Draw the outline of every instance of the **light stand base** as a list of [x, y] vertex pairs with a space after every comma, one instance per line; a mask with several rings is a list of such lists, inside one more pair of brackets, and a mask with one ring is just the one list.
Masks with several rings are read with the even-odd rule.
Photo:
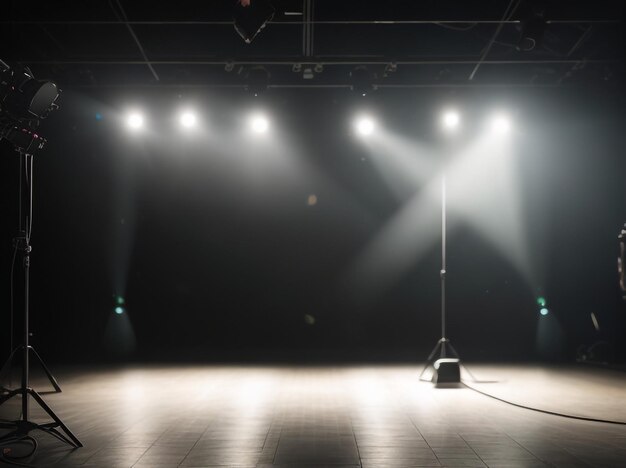
[[[16, 441], [28, 436], [31, 431], [36, 430], [41, 430], [54, 436], [74, 448], [81, 448], [83, 445], [62, 421], [58, 417], [35, 390], [31, 388], [19, 388], [11, 391], [0, 398], [0, 406], [8, 400], [18, 395], [24, 398], [32, 397], [39, 406], [52, 418], [53, 422], [41, 424], [34, 423], [26, 419], [23, 419], [7, 423], [5, 422], [0, 423], [0, 429], [14, 429], [8, 433], [0, 436], [0, 444], [9, 441]], [[61, 431], [57, 430], [58, 427]]]
[[452, 345], [449, 339], [442, 337], [437, 343], [429, 355], [425, 366], [420, 374], [419, 379], [422, 381], [432, 381], [429, 379], [425, 379], [424, 376], [427, 371], [432, 368], [434, 371], [434, 365], [436, 360], [443, 359], [450, 357], [460, 360], [458, 353]]
[[[14, 357], [18, 351], [22, 351], [24, 349], [24, 345], [20, 345], [14, 349], [0, 371], [0, 392], [5, 393], [11, 391], [2, 384], [10, 373], [12, 364]], [[54, 393], [60, 393], [62, 390], [57, 381], [41, 357], [32, 346], [28, 345], [29, 352], [32, 352], [34, 356], [40, 364], [54, 389]]]

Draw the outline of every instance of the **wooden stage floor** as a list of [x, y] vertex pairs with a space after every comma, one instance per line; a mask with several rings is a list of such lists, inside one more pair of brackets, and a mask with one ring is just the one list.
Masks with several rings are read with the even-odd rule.
[[[442, 466], [487, 467], [626, 467], [626, 426], [562, 418], [512, 406], [463, 388], [438, 389], [418, 379], [420, 366], [350, 366], [330, 367], [212, 366], [156, 366], [110, 369], [79, 368], [53, 369], [64, 392], [44, 395], [46, 401], [82, 441], [86, 447], [72, 451], [49, 435], [37, 434], [39, 449], [27, 463], [37, 466], [116, 468], [120, 467], [150, 468], [227, 466], [232, 467], [435, 467]], [[626, 421], [626, 373], [582, 367], [492, 366], [470, 366], [478, 380], [495, 382], [474, 384], [479, 389], [515, 402], [580, 416]], [[0, 406], [0, 418], [19, 418], [19, 399]], [[35, 389], [46, 390], [45, 380], [36, 380]]]

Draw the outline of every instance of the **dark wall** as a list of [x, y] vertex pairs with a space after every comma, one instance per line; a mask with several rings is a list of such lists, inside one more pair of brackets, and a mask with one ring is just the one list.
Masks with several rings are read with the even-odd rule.
[[[351, 113], [364, 107], [374, 110], [386, 127], [418, 142], [437, 145], [433, 120], [442, 102], [458, 101], [474, 120], [484, 119], [495, 104], [511, 108], [519, 127], [515, 136], [516, 172], [521, 190], [524, 224], [533, 264], [542, 266], [531, 283], [468, 223], [455, 222], [449, 237], [449, 335], [464, 357], [480, 359], [524, 359], [561, 356], [573, 358], [579, 345], [605, 339], [614, 344], [613, 359], [624, 355], [625, 312], [618, 300], [616, 272], [617, 235], [626, 218], [623, 97], [620, 89], [573, 89], [442, 92], [381, 90], [364, 103], [340, 91], [276, 91], [257, 104], [243, 92], [183, 93], [159, 90], [131, 93], [70, 90], [63, 95], [60, 108], [40, 129], [51, 141], [35, 161], [35, 200], [32, 271], [34, 344], [48, 359], [74, 362], [111, 359], [117, 352], [124, 359], [283, 359], [287, 358], [423, 359], [439, 337], [439, 243], [432, 244], [393, 284], [374, 296], [347, 286], [346, 273], [372, 237], [402, 206], [350, 130]], [[2, 237], [5, 248], [0, 249], [3, 356], [8, 350], [8, 277], [16, 201], [17, 156], [2, 143]], [[190, 141], [171, 128], [169, 114], [187, 99], [206, 113], [207, 136]], [[243, 141], [241, 111], [255, 106], [269, 108], [273, 119], [272, 147]], [[131, 95], [136, 103], [145, 103], [153, 131], [136, 138], [127, 134], [118, 121]], [[535, 300], [538, 295], [548, 297], [550, 316], [540, 318]], [[126, 313], [119, 317], [113, 313], [115, 294], [124, 296]], [[602, 332], [594, 331], [589, 313], [597, 314]], [[317, 195], [317, 205], [307, 205], [309, 194]]]

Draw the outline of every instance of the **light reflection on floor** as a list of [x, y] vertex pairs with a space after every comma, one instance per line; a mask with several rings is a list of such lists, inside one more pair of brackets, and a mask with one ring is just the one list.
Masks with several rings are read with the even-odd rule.
[[[86, 445], [73, 453], [50, 437], [38, 435], [41, 446], [33, 461], [36, 466], [144, 467], [271, 466], [345, 467], [432, 466], [626, 466], [626, 427], [565, 419], [514, 408], [465, 389], [435, 389], [431, 384], [418, 381], [420, 366], [270, 367], [234, 366], [193, 366], [185, 367], [151, 367], [104, 370], [76, 369], [56, 372], [64, 393], [44, 396], [46, 400]], [[525, 366], [471, 367], [477, 378], [499, 382], [478, 384], [481, 389], [523, 403], [595, 417], [626, 418], [622, 403], [626, 394], [626, 375], [603, 370], [572, 368], [551, 369]], [[0, 406], [0, 418], [17, 417], [18, 401]]]

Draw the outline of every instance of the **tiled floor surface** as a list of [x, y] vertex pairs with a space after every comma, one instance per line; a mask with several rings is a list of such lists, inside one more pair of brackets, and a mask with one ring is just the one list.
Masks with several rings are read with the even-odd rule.
[[[33, 458], [25, 460], [33, 466], [162, 468], [171, 467], [313, 467], [317, 468], [446, 466], [459, 467], [626, 467], [626, 426], [581, 421], [552, 416], [510, 406], [464, 388], [436, 389], [431, 384], [418, 381], [420, 366], [288, 367], [199, 366], [191, 367], [152, 367], [99, 370], [89, 369], [55, 370], [64, 392], [43, 396], [86, 446], [73, 451], [46, 434], [36, 434], [41, 445]], [[499, 380], [495, 383], [476, 384], [483, 390], [548, 409], [583, 415], [625, 420], [626, 374], [594, 369], [475, 366], [472, 371], [481, 380]], [[19, 416], [19, 400], [0, 406], [0, 418], [14, 418]], [[44, 380], [34, 386], [43, 390]]]

